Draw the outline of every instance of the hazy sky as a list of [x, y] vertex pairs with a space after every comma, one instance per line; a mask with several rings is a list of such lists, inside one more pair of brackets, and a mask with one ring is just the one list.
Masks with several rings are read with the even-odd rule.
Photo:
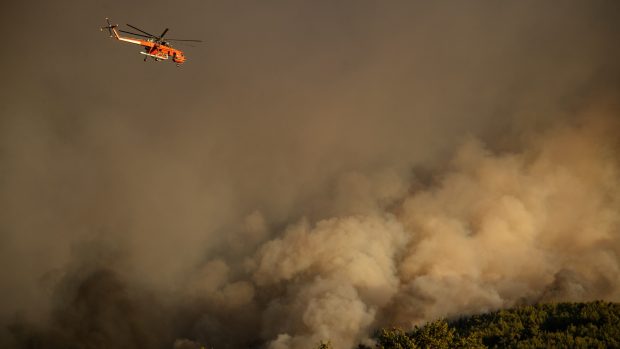
[[[395, 1], [157, 1], [124, 3], [101, 1], [16, 2], [0, 5], [5, 53], [0, 59], [4, 83], [0, 87], [0, 277], [0, 344], [20, 348], [29, 337], [56, 348], [72, 343], [92, 348], [114, 347], [193, 348], [201, 342], [224, 347], [306, 348], [328, 338], [343, 347], [358, 343], [378, 326], [395, 323], [409, 325], [434, 318], [540, 300], [620, 299], [618, 278], [592, 276], [602, 268], [619, 273], [618, 93], [620, 85], [620, 4], [616, 1], [479, 1], [457, 2]], [[182, 47], [189, 61], [180, 69], [170, 62], [144, 62], [138, 46], [117, 42], [98, 30], [108, 18], [122, 27], [126, 22], [156, 34], [170, 27], [167, 37], [204, 40], [195, 47]], [[517, 246], [508, 263], [501, 251], [506, 245]], [[445, 302], [455, 297], [448, 289], [467, 295], [461, 303]]]

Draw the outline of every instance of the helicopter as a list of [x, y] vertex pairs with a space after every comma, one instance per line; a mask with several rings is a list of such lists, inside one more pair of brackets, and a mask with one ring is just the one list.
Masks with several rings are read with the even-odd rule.
[[[143, 46], [145, 50], [140, 52], [144, 57], [145, 62], [149, 57], [156, 61], [168, 60], [170, 57], [177, 67], [184, 63], [187, 59], [181, 50], [172, 47], [171, 42], [193, 42], [198, 43], [202, 42], [201, 40], [185, 39], [163, 39], [169, 29], [167, 28], [158, 36], [149, 33], [132, 25], [128, 24], [126, 25], [136, 30], [141, 33], [136, 33], [118, 29], [118, 24], [112, 25], [108, 17], [106, 18], [107, 26], [101, 27], [101, 31], [108, 29], [110, 37], [111, 37], [121, 41]], [[120, 36], [119, 32], [143, 38], [147, 40], [130, 37]]]

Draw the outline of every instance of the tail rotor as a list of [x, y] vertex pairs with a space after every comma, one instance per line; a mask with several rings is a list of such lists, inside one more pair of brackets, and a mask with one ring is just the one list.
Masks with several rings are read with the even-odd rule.
[[107, 29], [110, 37], [114, 37], [113, 31], [112, 30], [117, 27], [119, 26], [117, 25], [112, 25], [109, 19], [110, 18], [106, 18], [107, 24], [109, 25], [100, 28], [101, 32], [102, 31], [105, 29]]

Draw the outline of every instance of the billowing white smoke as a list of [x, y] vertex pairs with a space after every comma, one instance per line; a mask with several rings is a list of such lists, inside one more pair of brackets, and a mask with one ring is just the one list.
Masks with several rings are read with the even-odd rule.
[[[399, 205], [365, 205], [367, 213], [330, 218], [314, 223], [305, 220], [287, 228], [282, 237], [266, 242], [253, 259], [253, 281], [258, 289], [278, 285], [286, 290], [270, 301], [262, 316], [263, 337], [272, 338], [271, 348], [313, 348], [322, 340], [330, 339], [337, 348], [353, 347], [377, 326], [394, 324], [407, 327], [431, 319], [510, 306], [521, 302], [604, 299], [620, 301], [620, 177], [617, 124], [609, 119], [586, 119], [584, 125], [561, 126], [526, 140], [524, 150], [495, 154], [474, 138], [465, 143], [454, 158], [448, 171], [436, 177], [434, 185], [402, 195]], [[373, 197], [371, 189], [351, 197]]]
[[284, 237], [265, 244], [258, 256], [259, 263], [254, 278], [259, 286], [280, 282], [286, 282], [286, 294], [284, 298], [273, 300], [265, 312], [266, 334], [282, 332], [294, 334], [294, 338], [283, 334], [273, 343], [276, 348], [284, 347], [299, 348], [317, 343], [321, 340], [331, 338], [338, 347], [348, 345], [359, 339], [359, 335], [368, 331], [378, 312], [398, 290], [399, 282], [397, 271], [396, 258], [406, 246], [408, 237], [400, 223], [392, 215], [383, 216], [356, 216], [324, 220], [311, 227], [306, 221], [287, 230]]
[[[39, 324], [18, 320], [0, 338], [4, 347], [24, 348], [33, 339], [57, 349], [71, 344], [87, 347], [199, 349], [205, 344], [223, 348], [311, 349], [327, 339], [337, 348], [349, 348], [366, 341], [377, 327], [397, 325], [406, 328], [429, 320], [541, 301], [620, 300], [620, 129], [617, 119], [602, 112], [593, 112], [577, 122], [564, 121], [544, 132], [530, 133], [501, 153], [473, 138], [462, 143], [452, 160], [422, 178], [413, 178], [405, 171], [376, 169], [370, 174], [364, 172], [344, 174], [332, 189], [332, 201], [321, 195], [308, 201], [307, 218], [293, 219], [282, 228], [275, 228], [268, 215], [254, 210], [222, 239], [221, 248], [204, 251], [202, 259], [174, 282], [167, 281], [162, 268], [153, 268], [167, 288], [160, 290], [145, 281], [117, 254], [101, 253], [98, 246], [79, 245], [75, 266], [57, 275], [49, 315]], [[177, 259], [158, 258], [163, 266], [202, 248], [170, 249]]]

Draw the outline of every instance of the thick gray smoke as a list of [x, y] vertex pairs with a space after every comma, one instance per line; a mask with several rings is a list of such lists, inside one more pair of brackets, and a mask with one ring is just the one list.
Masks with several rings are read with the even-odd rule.
[[[6, 7], [4, 25], [22, 26], [19, 36], [6, 39], [15, 52], [2, 58], [4, 66], [20, 67], [7, 72], [0, 107], [0, 346], [10, 348], [283, 348], [306, 349], [328, 339], [338, 348], [352, 348], [381, 326], [411, 326], [430, 320], [533, 302], [603, 299], [620, 302], [620, 105], [619, 3], [612, 1], [545, 3], [540, 2], [439, 4], [368, 1], [182, 4], [171, 10], [168, 2], [150, 1], [147, 8], [167, 14], [144, 16], [144, 5], [115, 6], [62, 0], [33, 13], [17, 4]], [[168, 25], [175, 36], [204, 39], [209, 45], [185, 49], [190, 59], [185, 67], [142, 62], [135, 49], [110, 40], [97, 30], [105, 16], [155, 31]], [[31, 45], [28, 40], [51, 28], [58, 37]]]

